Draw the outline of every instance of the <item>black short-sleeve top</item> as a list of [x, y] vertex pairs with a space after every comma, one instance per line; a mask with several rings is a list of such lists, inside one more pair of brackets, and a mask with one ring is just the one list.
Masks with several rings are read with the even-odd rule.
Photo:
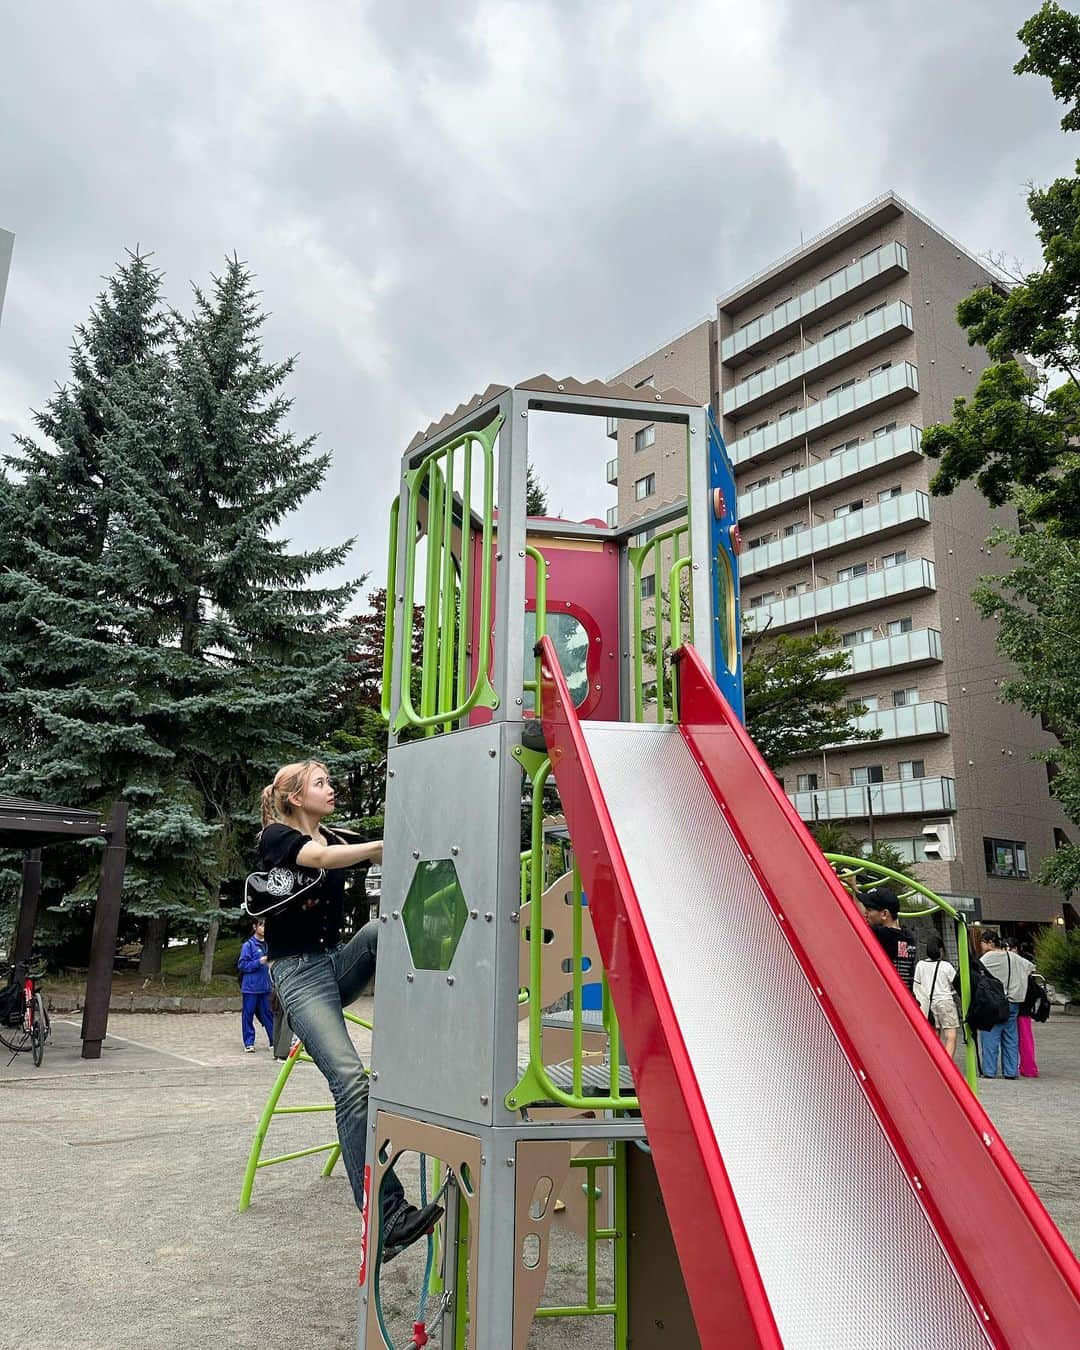
[[[342, 929], [346, 873], [344, 869], [327, 870], [319, 883], [294, 902], [268, 915], [264, 924], [268, 959], [272, 961], [286, 956], [327, 952], [339, 944]], [[258, 852], [261, 867], [267, 870], [276, 866], [294, 866], [299, 852], [313, 837], [287, 825], [275, 822], [267, 826], [258, 838]], [[332, 844], [341, 842], [321, 829], [322, 841]]]

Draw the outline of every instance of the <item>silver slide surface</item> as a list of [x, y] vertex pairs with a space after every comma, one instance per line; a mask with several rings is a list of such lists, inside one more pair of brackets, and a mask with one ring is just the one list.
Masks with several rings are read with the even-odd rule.
[[990, 1344], [959, 1277], [783, 933], [711, 789], [677, 728], [583, 721], [583, 731], [717, 1141], [784, 1345], [807, 1350], [973, 1350]]

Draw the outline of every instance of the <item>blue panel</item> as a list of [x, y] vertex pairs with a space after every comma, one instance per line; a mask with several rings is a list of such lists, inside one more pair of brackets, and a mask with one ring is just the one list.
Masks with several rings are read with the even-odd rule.
[[[737, 498], [733, 469], [711, 408], [708, 413], [709, 451], [710, 580], [712, 600], [713, 648], [716, 654], [714, 676], [723, 694], [742, 720], [744, 714], [742, 663], [742, 627], [738, 559], [734, 543], [737, 538]], [[731, 669], [725, 659], [725, 652], [733, 659]]]

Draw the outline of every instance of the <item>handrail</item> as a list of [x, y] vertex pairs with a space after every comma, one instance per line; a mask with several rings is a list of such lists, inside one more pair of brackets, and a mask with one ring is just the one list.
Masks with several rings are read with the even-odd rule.
[[[632, 594], [632, 641], [634, 669], [633, 710], [635, 721], [644, 721], [644, 692], [641, 576], [644, 563], [651, 553], [656, 552], [655, 574], [660, 575], [660, 546], [671, 540], [677, 554], [681, 549], [680, 539], [689, 539], [689, 525], [683, 522], [657, 534], [643, 545], [629, 547], [627, 553], [630, 569], [630, 583]], [[665, 699], [665, 682], [663, 666], [663, 594], [662, 589], [653, 597], [656, 613], [655, 636], [656, 655], [655, 666], [658, 722], [667, 722]], [[669, 626], [673, 615], [672, 596], [669, 588]]]
[[[498, 700], [488, 675], [491, 652], [492, 572], [494, 544], [494, 445], [504, 420], [500, 413], [484, 428], [468, 432], [432, 452], [404, 476], [408, 490], [398, 715], [394, 722], [395, 732], [411, 725], [433, 736], [439, 728], [448, 730], [477, 706], [498, 707]], [[472, 467], [474, 443], [480, 445], [483, 461], [480, 568], [479, 629], [472, 686], [467, 689], [468, 642], [472, 613], [470, 589], [472, 517]], [[419, 712], [414, 705], [412, 692], [416, 567], [416, 550], [419, 540], [419, 501], [427, 489], [427, 550]], [[455, 521], [454, 461], [457, 451], [464, 450], [460, 559], [457, 588], [454, 584], [453, 536]]]
[[[546, 635], [547, 591], [547, 562], [540, 550], [526, 543], [524, 554], [533, 561], [535, 568], [535, 619], [534, 628], [536, 645]], [[540, 658], [538, 654], [535, 659], [535, 679], [522, 682], [524, 690], [538, 696], [540, 685]]]
[[[966, 918], [945, 900], [920, 882], [873, 860], [826, 852], [825, 857], [836, 872], [839, 880], [852, 894], [886, 881], [898, 889], [898, 902], [902, 903], [917, 894], [930, 902], [927, 908], [901, 909], [900, 918], [924, 917], [939, 910], [949, 915], [956, 925], [961, 1004], [961, 1024], [965, 1045], [965, 1076], [973, 1093], [977, 1095], [978, 1060], [974, 1034], [966, 1023], [971, 998], [970, 953]], [[873, 879], [865, 884], [859, 879], [864, 873]]]

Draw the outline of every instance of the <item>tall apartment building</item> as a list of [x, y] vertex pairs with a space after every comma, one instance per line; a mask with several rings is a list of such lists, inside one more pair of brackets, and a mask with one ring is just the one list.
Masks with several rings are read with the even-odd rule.
[[[955, 317], [957, 303], [974, 288], [999, 282], [969, 253], [890, 192], [718, 299], [715, 313], [619, 374], [630, 383], [678, 387], [714, 406], [735, 468], [744, 551], [740, 560], [744, 616], [750, 630], [784, 634], [831, 628], [849, 655], [848, 696], [869, 708], [858, 724], [882, 732], [876, 741], [837, 746], [781, 769], [783, 785], [804, 820], [842, 820], [862, 839], [885, 839], [917, 864], [923, 882], [985, 921], [1048, 922], [1061, 915], [1061, 898], [1029, 878], [1071, 828], [1048, 790], [1047, 771], [1030, 754], [1054, 743], [1029, 716], [995, 698], [999, 682], [1011, 673], [995, 648], [996, 624], [980, 619], [969, 597], [979, 577], [1006, 565], [985, 546], [993, 525], [1015, 526], [1012, 508], [995, 511], [969, 486], [946, 498], [930, 498], [927, 488], [934, 467], [920, 453], [921, 427], [950, 418], [954, 397], [972, 392], [987, 357], [969, 344]], [[608, 518], [625, 525], [685, 496], [685, 447], [672, 427], [625, 423], [608, 428], [619, 444], [607, 480], [618, 485], [618, 505]], [[955, 847], [952, 861], [926, 859], [924, 827], [945, 825]]]

